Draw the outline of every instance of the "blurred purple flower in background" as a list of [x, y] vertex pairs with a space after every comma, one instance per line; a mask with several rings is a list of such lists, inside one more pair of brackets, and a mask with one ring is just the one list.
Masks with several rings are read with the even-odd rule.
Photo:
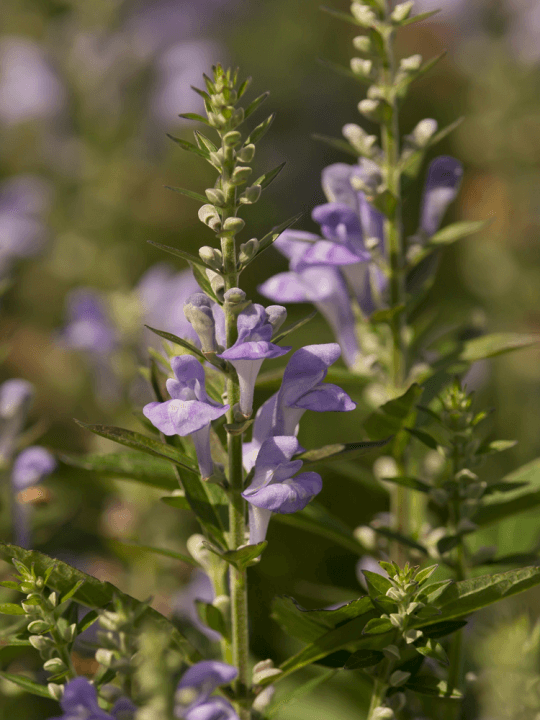
[[236, 713], [228, 701], [219, 696], [211, 697], [212, 693], [220, 686], [230, 683], [238, 676], [237, 668], [219, 661], [209, 660], [199, 662], [192, 666], [185, 672], [176, 689], [174, 717], [184, 720], [238, 720]]
[[67, 683], [60, 704], [63, 714], [59, 717], [50, 718], [50, 720], [132, 720], [136, 711], [135, 706], [125, 698], [119, 699], [109, 714], [98, 705], [96, 688], [84, 677], [77, 677]]
[[463, 168], [461, 162], [450, 156], [439, 156], [432, 161], [428, 168], [423, 194], [420, 223], [420, 230], [428, 237], [432, 236], [438, 230], [449, 204], [456, 198], [463, 174]]
[[35, 394], [34, 386], [28, 381], [21, 379], [9, 379], [0, 386], [0, 464], [6, 464], [10, 462], [15, 451], [17, 439], [23, 428]]
[[12, 36], [3, 38], [0, 44], [0, 121], [10, 125], [31, 120], [51, 119], [57, 116], [65, 104], [65, 91], [56, 73], [48, 62], [45, 54], [40, 46], [24, 37]]
[[52, 190], [49, 184], [39, 177], [32, 175], [19, 175], [9, 179], [0, 185], [0, 278], [4, 277], [10, 270], [13, 262], [19, 259], [37, 254], [41, 249], [47, 238], [47, 233], [43, 220], [50, 207], [52, 200]]
[[174, 600], [173, 614], [188, 621], [198, 630], [210, 640], [216, 642], [221, 639], [221, 635], [204, 624], [200, 619], [196, 604], [197, 599], [206, 603], [212, 603], [215, 597], [213, 586], [209, 576], [201, 570], [196, 569], [192, 574], [189, 583], [176, 594]]
[[11, 479], [14, 500], [12, 508], [13, 540], [16, 545], [27, 548], [31, 547], [31, 530], [30, 521], [32, 508], [30, 503], [23, 501], [19, 494], [26, 489], [39, 483], [54, 471], [57, 463], [52, 454], [44, 448], [39, 446], [31, 446], [22, 451], [17, 457], [13, 465]]
[[256, 544], [264, 541], [272, 512], [287, 514], [296, 512], [304, 508], [314, 496], [322, 490], [322, 480], [320, 474], [310, 471], [294, 476], [301, 468], [303, 464], [302, 460], [291, 461], [292, 456], [304, 451], [295, 436], [275, 436], [264, 441], [257, 455], [253, 480], [242, 494], [249, 504], [249, 516], [250, 544]]

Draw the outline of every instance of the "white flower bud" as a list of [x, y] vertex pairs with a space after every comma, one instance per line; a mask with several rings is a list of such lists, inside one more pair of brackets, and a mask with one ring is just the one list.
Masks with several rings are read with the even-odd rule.
[[216, 167], [220, 169], [223, 167], [224, 161], [224, 154], [221, 148], [219, 150], [214, 152], [210, 152], [209, 157], [212, 164]]
[[415, 143], [419, 147], [425, 147], [436, 132], [438, 128], [438, 124], [436, 120], [429, 118], [427, 118], [420, 121], [413, 130], [411, 136]]
[[403, 2], [396, 5], [390, 17], [394, 22], [398, 23], [408, 18], [414, 5], [414, 0], [408, 0], [405, 2]]
[[377, 120], [380, 115], [381, 105], [381, 101], [367, 98], [361, 101], [358, 105], [358, 111], [368, 119], [373, 120]]
[[64, 662], [59, 658], [52, 658], [46, 661], [43, 665], [44, 670], [53, 674], [55, 674], [66, 670], [66, 666]]
[[236, 127], [242, 123], [244, 119], [244, 109], [242, 108], [238, 108], [233, 111], [230, 122], [232, 127]]
[[419, 53], [406, 58], [401, 59], [400, 64], [400, 69], [405, 72], [412, 72], [416, 71], [420, 68], [422, 61], [422, 57]]
[[208, 246], [204, 246], [199, 249], [199, 255], [202, 260], [213, 269], [218, 271], [222, 269], [222, 255], [221, 251], [215, 248]]
[[47, 686], [49, 692], [51, 696], [54, 700], [60, 701], [62, 698], [65, 686], [53, 683], [49, 683]]
[[275, 668], [272, 660], [268, 659], [260, 662], [255, 665], [253, 669], [253, 684], [257, 685], [263, 680], [269, 677], [272, 677], [281, 674], [282, 670]]
[[392, 709], [388, 707], [380, 706], [373, 710], [371, 717], [374, 720], [395, 720], [395, 715]]
[[54, 643], [51, 638], [40, 635], [32, 635], [29, 637], [29, 641], [33, 647], [41, 653], [45, 653], [49, 651], [54, 647]]
[[410, 677], [412, 673], [397, 670], [392, 673], [389, 680], [390, 685], [394, 687], [398, 687], [404, 684]]
[[269, 685], [257, 695], [252, 705], [253, 709], [258, 712], [262, 713], [265, 709], [270, 703], [275, 693], [275, 689], [273, 685]]
[[373, 67], [373, 64], [371, 60], [369, 60], [358, 58], [352, 58], [350, 62], [350, 66], [352, 71], [357, 75], [362, 77], [369, 78], [371, 75]]
[[218, 188], [209, 188], [205, 190], [205, 194], [209, 201], [215, 206], [222, 207], [226, 204], [226, 200], [224, 192]]
[[30, 633], [38, 635], [49, 631], [51, 627], [51, 624], [42, 620], [35, 620], [30, 623], [27, 628]]
[[240, 132], [236, 131], [229, 131], [223, 138], [224, 144], [230, 147], [235, 147], [242, 141], [242, 136]]
[[353, 2], [351, 8], [351, 12], [360, 25], [367, 27], [372, 26], [376, 22], [377, 18], [376, 14], [371, 9], [364, 5], [359, 2]]
[[113, 650], [101, 648], [96, 651], [95, 656], [96, 661], [100, 664], [106, 667], [110, 667], [113, 665], [115, 658], [115, 654]]
[[230, 217], [225, 220], [222, 228], [222, 232], [230, 234], [235, 234], [241, 231], [245, 225], [245, 221], [238, 217]]
[[245, 243], [240, 244], [239, 249], [239, 262], [244, 263], [250, 261], [256, 254], [258, 250], [259, 246], [259, 242], [256, 238], [252, 238]]
[[242, 194], [239, 199], [241, 204], [253, 204], [258, 201], [260, 197], [262, 189], [261, 185], [257, 185], [249, 186]]
[[372, 46], [371, 39], [365, 35], [361, 35], [353, 38], [353, 44], [354, 48], [360, 52], [367, 53], [371, 52]]
[[353, 123], [347, 123], [342, 129], [342, 134], [349, 142], [354, 149], [359, 153], [368, 157], [375, 155], [375, 150], [374, 146], [377, 139], [375, 135], [369, 135], [359, 126]]
[[410, 629], [405, 632], [403, 636], [407, 644], [411, 644], [420, 638], [424, 633], [420, 630], [416, 629]]
[[212, 289], [218, 298], [222, 298], [225, 286], [224, 279], [220, 274], [209, 269], [206, 269], [206, 274], [210, 282]]
[[240, 166], [235, 168], [232, 175], [231, 180], [232, 185], [240, 185], [245, 183], [252, 172], [252, 168], [245, 166]]
[[244, 147], [239, 151], [237, 152], [237, 156], [238, 160], [244, 163], [248, 163], [252, 161], [254, 157], [255, 153], [255, 149], [256, 149], [254, 144], [249, 144]]
[[200, 207], [198, 212], [198, 216], [201, 222], [208, 226], [215, 232], [219, 231], [221, 224], [221, 220], [216, 210], [213, 205], [207, 204]]

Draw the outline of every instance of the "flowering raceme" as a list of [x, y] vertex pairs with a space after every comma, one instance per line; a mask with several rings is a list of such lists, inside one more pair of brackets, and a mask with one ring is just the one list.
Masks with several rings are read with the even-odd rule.
[[164, 402], [152, 402], [143, 407], [143, 413], [160, 431], [169, 436], [176, 434], [182, 436], [190, 435], [195, 445], [201, 475], [205, 480], [213, 474], [213, 464], [210, 447], [210, 423], [225, 414], [230, 406], [222, 405], [209, 398], [206, 392], [204, 368], [193, 356], [185, 355], [172, 358], [171, 365], [176, 379], [167, 379], [166, 387], [172, 399]]
[[50, 718], [50, 720], [133, 720], [136, 708], [128, 699], [122, 698], [116, 702], [110, 714], [98, 706], [96, 689], [85, 677], [76, 677], [66, 685], [63, 696], [60, 702], [63, 713], [61, 717]]

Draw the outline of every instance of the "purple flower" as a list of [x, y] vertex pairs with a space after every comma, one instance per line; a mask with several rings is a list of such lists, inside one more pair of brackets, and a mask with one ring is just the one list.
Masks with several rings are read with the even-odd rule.
[[22, 430], [29, 410], [34, 397], [34, 388], [32, 384], [22, 379], [9, 379], [0, 386], [0, 461], [6, 462], [10, 460], [14, 452], [17, 437]]
[[205, 388], [205, 376], [203, 367], [194, 357], [187, 355], [172, 358], [171, 365], [176, 379], [168, 379], [166, 385], [172, 399], [164, 402], [151, 402], [143, 408], [144, 415], [165, 435], [191, 436], [195, 446], [200, 470], [203, 479], [209, 478], [213, 472], [213, 464], [210, 448], [210, 423], [225, 414], [229, 408], [214, 401], [208, 397]]
[[4, 275], [9, 271], [13, 260], [34, 255], [40, 251], [47, 237], [47, 233], [41, 218], [47, 211], [52, 200], [50, 187], [40, 177], [29, 175], [18, 175], [3, 183], [0, 187], [0, 276]]
[[313, 497], [322, 490], [322, 481], [320, 475], [314, 472], [307, 472], [294, 476], [301, 468], [303, 464], [302, 460], [291, 461], [292, 456], [303, 450], [295, 436], [278, 435], [264, 441], [257, 455], [252, 482], [241, 495], [250, 503], [249, 512], [250, 544], [257, 544], [265, 539], [268, 525], [272, 512], [287, 514], [296, 512], [304, 508]]
[[438, 229], [448, 206], [457, 196], [463, 173], [462, 164], [457, 160], [449, 156], [441, 156], [434, 159], [429, 166], [423, 194], [420, 225], [420, 229], [428, 237], [432, 236]]
[[333, 411], [341, 412], [354, 410], [356, 405], [342, 389], [333, 384], [323, 383], [329, 368], [340, 356], [340, 347], [335, 343], [306, 346], [295, 352], [291, 357], [284, 372], [281, 389], [263, 404], [257, 413], [253, 429], [252, 442], [244, 444], [244, 463], [248, 469], [252, 468], [260, 448], [265, 439], [271, 436], [288, 435], [296, 435], [301, 417], [307, 409], [318, 412]]
[[[285, 308], [278, 306], [271, 306], [268, 310], [258, 304], [251, 304], [239, 313], [237, 321], [238, 337], [234, 345], [218, 355], [232, 364], [237, 371], [240, 387], [240, 411], [248, 418], [252, 412], [254, 388], [258, 373], [264, 360], [276, 358], [282, 356], [290, 351], [291, 347], [280, 347], [271, 342], [277, 319], [280, 324], [284, 321], [286, 314]], [[227, 292], [224, 297], [227, 301]]]
[[60, 704], [63, 713], [61, 717], [52, 718], [49, 720], [132, 720], [136, 710], [135, 706], [128, 700], [124, 698], [119, 700], [109, 714], [98, 706], [96, 689], [85, 677], [76, 677], [66, 685]]
[[67, 297], [67, 307], [68, 323], [61, 332], [61, 340], [70, 348], [87, 353], [91, 356], [97, 357], [110, 355], [117, 343], [117, 334], [107, 314], [103, 300], [95, 290], [88, 288], [81, 288], [73, 291]]
[[181, 618], [187, 619], [188, 621], [211, 641], [220, 641], [221, 635], [202, 623], [198, 614], [196, 605], [196, 601], [200, 600], [207, 603], [212, 603], [215, 597], [214, 591], [211, 580], [207, 574], [201, 570], [195, 570], [192, 574], [189, 583], [176, 594], [174, 600], [174, 614]]
[[65, 92], [55, 72], [49, 64], [41, 48], [35, 43], [25, 38], [13, 36], [2, 39], [0, 50], [0, 120], [7, 124], [15, 124], [30, 120], [52, 118], [56, 116], [65, 103]]
[[18, 494], [29, 487], [39, 483], [56, 468], [56, 461], [52, 454], [44, 448], [39, 446], [31, 446], [22, 451], [17, 457], [13, 465], [11, 479], [14, 500], [12, 508], [12, 519], [13, 535], [15, 544], [27, 548], [31, 546], [31, 505], [19, 501]]
[[189, 668], [184, 674], [177, 687], [175, 698], [175, 717], [184, 720], [238, 720], [237, 716], [232, 707], [223, 697], [210, 697], [219, 686], [230, 683], [237, 677], [238, 671], [232, 666], [219, 661], [201, 661]]

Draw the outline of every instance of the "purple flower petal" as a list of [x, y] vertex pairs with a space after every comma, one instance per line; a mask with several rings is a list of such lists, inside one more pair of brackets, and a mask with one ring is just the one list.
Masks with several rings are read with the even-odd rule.
[[321, 241], [321, 237], [309, 232], [290, 230], [286, 230], [274, 241], [274, 247], [291, 261], [291, 268], [294, 269], [296, 265], [302, 258], [305, 252], [315, 243]]
[[221, 635], [202, 623], [199, 616], [196, 605], [196, 601], [200, 600], [206, 603], [212, 603], [215, 597], [214, 591], [211, 580], [207, 574], [201, 570], [197, 569], [192, 573], [189, 583], [174, 595], [174, 606], [173, 611], [174, 615], [187, 620], [198, 630], [210, 640], [216, 642], [221, 639]]
[[183, 675], [177, 687], [178, 691], [187, 688], [193, 688], [203, 697], [208, 698], [219, 686], [230, 683], [237, 677], [238, 673], [236, 668], [228, 664], [214, 660], [208, 660], [206, 661], [201, 661], [190, 667]]
[[56, 467], [56, 461], [53, 455], [43, 447], [37, 446], [31, 446], [22, 451], [15, 460], [12, 471], [12, 483], [16, 492], [38, 483], [46, 476], [53, 472]]
[[12, 379], [6, 381], [0, 385], [0, 418], [6, 419], [15, 416], [21, 409], [32, 401], [35, 393], [34, 387], [30, 382], [20, 379]]
[[143, 414], [162, 432], [166, 435], [175, 435], [185, 436], [197, 431], [223, 415], [227, 412], [229, 406], [219, 406], [215, 407], [207, 403], [194, 400], [173, 399], [162, 403], [154, 402], [147, 404], [143, 409]]
[[333, 411], [341, 412], [354, 410], [356, 405], [347, 394], [338, 386], [330, 383], [326, 383], [306, 393], [295, 402], [295, 407], [318, 412]]
[[429, 237], [438, 230], [448, 205], [456, 198], [463, 173], [462, 164], [457, 160], [449, 156], [441, 156], [434, 159], [429, 167], [423, 196], [420, 227]]
[[[311, 266], [316, 265], [351, 265], [359, 262], [359, 256], [343, 245], [325, 240], [321, 240], [309, 246], [294, 269], [299, 270], [307, 265]], [[366, 259], [370, 256], [366, 253], [361, 256]]]
[[339, 203], [348, 205], [353, 211], [357, 211], [357, 200], [358, 192], [354, 190], [351, 184], [351, 177], [354, 167], [348, 164], [342, 163], [335, 163], [323, 169], [322, 174], [322, 188], [330, 203]]
[[279, 483], [272, 483], [249, 495], [248, 501], [257, 507], [283, 514], [294, 513], [306, 507], [310, 500], [322, 490], [322, 480], [319, 474], [312, 472], [307, 472]]
[[183, 717], [187, 720], [238, 720], [238, 717], [233, 707], [225, 698], [219, 697], [213, 697], [203, 704], [197, 705], [188, 711]]
[[66, 686], [60, 704], [64, 714], [59, 720], [115, 720], [112, 715], [107, 713], [99, 707], [97, 700], [97, 695], [95, 687], [84, 677], [77, 677], [69, 682]]

